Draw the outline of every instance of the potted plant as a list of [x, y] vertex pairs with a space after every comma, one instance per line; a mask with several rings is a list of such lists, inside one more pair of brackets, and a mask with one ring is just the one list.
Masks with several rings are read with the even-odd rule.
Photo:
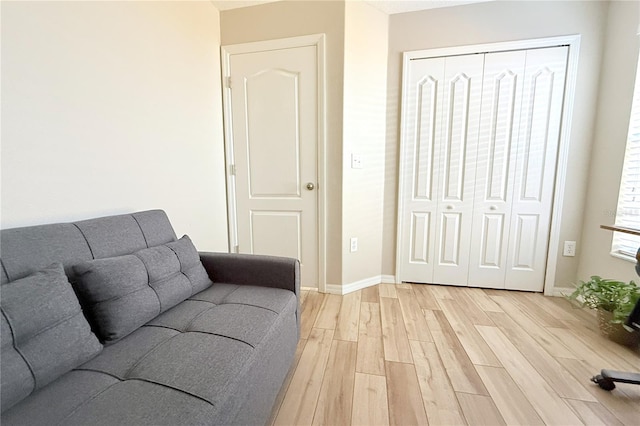
[[636, 332], [629, 332], [622, 326], [640, 297], [640, 288], [634, 281], [626, 282], [609, 279], [604, 279], [598, 276], [592, 276], [589, 281], [581, 281], [573, 293], [567, 297], [571, 301], [579, 303], [581, 306], [596, 310], [601, 333], [616, 342], [627, 345], [636, 345], [640, 339], [640, 334]]

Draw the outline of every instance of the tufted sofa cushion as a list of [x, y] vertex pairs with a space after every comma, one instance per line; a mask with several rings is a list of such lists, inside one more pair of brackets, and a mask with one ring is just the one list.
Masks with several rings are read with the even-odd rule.
[[133, 254], [94, 260], [74, 265], [73, 269], [77, 278], [75, 288], [96, 331], [103, 342], [111, 343], [127, 335], [151, 319], [211, 285], [211, 282], [189, 237], [185, 235], [180, 240], [137, 251]]
[[[237, 423], [239, 406], [247, 394], [272, 382], [255, 380], [273, 370], [286, 369], [297, 342], [296, 333], [282, 333], [282, 329], [296, 329], [297, 299], [293, 292], [281, 289], [225, 284], [214, 285], [172, 308], [113, 345], [105, 347], [101, 354], [34, 395], [3, 416], [3, 424], [21, 423], [35, 425], [46, 424], [209, 424], [213, 418], [220, 424]], [[60, 391], [72, 394], [65, 401], [65, 406], [42, 410]]]
[[0, 318], [1, 326], [1, 403], [3, 412], [33, 392], [31, 391], [41, 388], [76, 367], [82, 364], [100, 352], [102, 346], [92, 332], [82, 312], [77, 299], [60, 263], [56, 263], [24, 278], [2, 285], [1, 290], [0, 308], [2, 314]]

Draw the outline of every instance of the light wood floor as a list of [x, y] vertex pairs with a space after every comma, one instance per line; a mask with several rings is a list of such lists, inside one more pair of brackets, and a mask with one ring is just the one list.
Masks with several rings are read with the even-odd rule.
[[595, 318], [590, 312], [572, 307], [564, 299], [545, 297], [539, 294], [452, 287], [405, 284], [382, 284], [343, 296], [322, 294], [312, 291], [302, 291], [302, 331], [294, 365], [280, 394], [270, 422], [274, 425], [381, 425], [385, 424], [408, 425], [491, 425], [510, 424], [533, 425], [577, 425], [581, 424], [640, 425], [640, 386], [620, 384], [611, 393], [602, 390], [588, 380], [603, 368], [640, 372], [640, 353], [608, 341], [599, 335]]

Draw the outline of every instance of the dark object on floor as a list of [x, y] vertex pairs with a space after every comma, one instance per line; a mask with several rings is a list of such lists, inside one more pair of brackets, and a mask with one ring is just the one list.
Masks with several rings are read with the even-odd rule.
[[[640, 373], [621, 372], [611, 370], [603, 369], [599, 375], [592, 377], [591, 381], [599, 385], [603, 389], [609, 391], [613, 390], [615, 387], [615, 382], [635, 384], [640, 385]], [[636, 331], [640, 331], [640, 299], [636, 304], [632, 312], [629, 316], [625, 324], [628, 327]], [[640, 276], [640, 249], [639, 249], [636, 257], [639, 261], [636, 265], [636, 270]]]

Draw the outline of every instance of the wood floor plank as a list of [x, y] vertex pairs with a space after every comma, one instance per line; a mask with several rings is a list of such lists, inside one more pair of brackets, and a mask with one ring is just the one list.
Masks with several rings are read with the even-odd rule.
[[397, 298], [396, 287], [394, 284], [381, 284], [378, 286], [379, 294], [380, 298]]
[[482, 289], [478, 288], [467, 288], [465, 293], [479, 308], [485, 312], [503, 312], [502, 308], [495, 303]]
[[563, 342], [557, 338], [533, 319], [525, 312], [522, 311], [513, 303], [511, 298], [504, 295], [490, 297], [517, 323], [548, 352], [555, 357], [574, 358], [575, 356]]
[[496, 406], [507, 424], [534, 425], [544, 425], [544, 423], [526, 397], [504, 368], [477, 366], [476, 368]]
[[348, 424], [352, 417], [352, 404], [354, 388], [357, 342], [334, 340], [331, 349], [321, 388], [319, 397], [313, 420], [313, 425], [335, 425]]
[[417, 300], [422, 309], [435, 310], [440, 310], [440, 307], [437, 302], [430, 289], [430, 285], [420, 284], [412, 284], [411, 287], [415, 294]]
[[360, 307], [359, 336], [382, 337], [382, 327], [380, 305], [379, 303], [373, 303], [361, 302]]
[[274, 423], [290, 384], [294, 374], [299, 364], [299, 360], [306, 344], [306, 339], [300, 339], [297, 345], [293, 363], [292, 364], [283, 384], [274, 404], [274, 405], [268, 425], [272, 426]]
[[383, 341], [385, 360], [399, 362], [412, 363], [413, 361], [399, 301], [396, 299], [381, 297], [380, 301], [382, 329], [383, 333]]
[[385, 375], [384, 364], [384, 352], [381, 321], [379, 303], [362, 303], [361, 305], [356, 367], [356, 372], [380, 375]]
[[531, 297], [527, 297], [526, 293], [513, 291], [508, 293], [515, 305], [523, 311], [528, 313], [530, 317], [535, 319], [535, 321], [544, 327], [549, 327], [566, 328], [566, 323], [558, 319], [550, 314], [540, 306], [544, 297], [540, 294], [535, 295], [531, 294], [527, 294], [533, 297], [533, 301]]
[[440, 331], [432, 330], [432, 335], [437, 349], [453, 388], [457, 392], [463, 392], [484, 395], [489, 395], [475, 368], [457, 337], [455, 332], [451, 327], [445, 315], [442, 311], [433, 311], [434, 315], [440, 325]]
[[574, 409], [574, 411], [580, 418], [585, 425], [592, 426], [622, 426], [622, 423], [608, 410], [598, 402], [589, 402], [569, 399], [565, 401]]
[[357, 342], [358, 338], [358, 326], [360, 315], [361, 291], [356, 291], [343, 296], [337, 321], [336, 333], [334, 335], [334, 339]]
[[[553, 299], [562, 299], [562, 298], [550, 296], [546, 296], [540, 293], [523, 293], [522, 297], [538, 305], [542, 309], [547, 312], [547, 314], [559, 320], [565, 321], [575, 319], [575, 316], [569, 311], [554, 303]], [[567, 308], [572, 309], [567, 302]]]
[[379, 301], [379, 285], [374, 285], [376, 286], [373, 286], [362, 289], [362, 296], [361, 298], [362, 302], [373, 303], [378, 303]]
[[600, 331], [591, 329], [588, 324], [582, 322], [570, 321], [566, 321], [573, 335], [583, 342], [588, 348], [595, 348], [599, 354], [610, 362], [613, 361], [618, 367], [616, 368], [628, 370], [631, 369], [636, 370], [640, 370], [640, 346], [633, 349], [616, 343], [602, 335]]
[[299, 302], [301, 306], [304, 306], [305, 302], [305, 300], [311, 290], [301, 290], [300, 293], [300, 298]]
[[389, 402], [389, 419], [391, 425], [426, 425], [428, 422], [420, 391], [420, 389], [414, 365], [387, 361], [385, 367], [386, 371], [388, 400]]
[[607, 350], [606, 346], [594, 346], [590, 343], [586, 343], [576, 335], [574, 331], [562, 328], [552, 328], [550, 327], [546, 329], [558, 339], [566, 343], [571, 350], [575, 358], [581, 359], [585, 361], [594, 368], [603, 368], [617, 370], [627, 370], [633, 366], [629, 365], [625, 360], [615, 356]]
[[597, 330], [597, 320], [595, 311], [585, 308], [580, 307], [576, 303], [572, 303], [562, 297], [553, 297], [548, 300], [551, 304], [553, 304], [557, 306], [571, 316], [577, 321], [593, 324], [596, 327], [593, 329]]
[[434, 311], [425, 309], [423, 309], [423, 314], [424, 316], [430, 331], [433, 330], [438, 331], [442, 331], [442, 329], [435, 315]]
[[558, 395], [502, 332], [496, 327], [476, 326], [480, 333], [499, 358], [505, 369], [525, 394], [536, 411], [547, 425], [558, 425], [577, 424], [581, 423], [573, 411]]
[[422, 310], [417, 302], [414, 291], [410, 289], [398, 288], [397, 290], [397, 294], [400, 305], [403, 318], [408, 337], [411, 340], [416, 340], [428, 342], [434, 342]]
[[315, 322], [317, 318], [326, 295], [315, 291], [309, 291], [304, 303], [302, 306], [301, 323], [301, 329], [300, 334], [302, 339], [307, 339], [309, 336]]
[[342, 296], [333, 294], [327, 294], [323, 302], [319, 313], [314, 325], [315, 328], [331, 329], [334, 330], [336, 328], [342, 300]]
[[468, 424], [481, 426], [484, 425], [488, 426], [505, 425], [505, 422], [493, 401], [490, 397], [486, 396], [462, 393], [458, 393], [457, 396], [461, 407]]
[[449, 288], [455, 288], [453, 287], [445, 286], [441, 285], [431, 284], [430, 286], [429, 284], [429, 289], [433, 295], [437, 300], [446, 299], [448, 299], [453, 300], [454, 298], [450, 292], [449, 293]]
[[[602, 405], [617, 419], [625, 425], [633, 426], [637, 425], [640, 418], [640, 392], [635, 394], [629, 389], [633, 389], [633, 385], [621, 385], [609, 392], [602, 390], [596, 384], [592, 384], [587, 388], [598, 401]], [[578, 360], [565, 358], [558, 358], [558, 361], [578, 380], [587, 383], [592, 376], [599, 373], [599, 370], [592, 367], [582, 360]]]
[[275, 421], [274, 425], [311, 425], [316, 407], [331, 347], [333, 335], [333, 330], [313, 328], [311, 332], [303, 351], [298, 364]]
[[386, 378], [382, 376], [372, 375], [368, 374], [356, 373], [355, 379], [353, 405], [351, 425], [356, 426], [385, 426], [389, 424], [388, 400], [386, 382]]
[[510, 341], [525, 357], [536, 370], [551, 386], [559, 396], [569, 398], [595, 402], [596, 401], [583, 385], [573, 378], [556, 359], [538, 345], [532, 337], [505, 313], [488, 313], [491, 317]]
[[[621, 383], [611, 392], [604, 391], [588, 380], [603, 368], [640, 371], [640, 353], [612, 343], [599, 335], [596, 319], [592, 311], [573, 308], [562, 298], [549, 298], [536, 294], [470, 288], [414, 284], [372, 286], [347, 296], [328, 295], [306, 288], [301, 293], [301, 337], [292, 366], [274, 406], [268, 425], [303, 425], [329, 423], [339, 425], [402, 424], [466, 424], [499, 423], [535, 425], [542, 424], [575, 424], [640, 425], [640, 387]], [[471, 326], [502, 367], [474, 365], [461, 339], [469, 338]], [[426, 328], [434, 342], [414, 340]], [[472, 340], [470, 352], [478, 345]]]
[[396, 289], [401, 289], [399, 288], [406, 289], [411, 289], [411, 284], [409, 283], [402, 282], [400, 283], [395, 283]]
[[413, 358], [424, 406], [426, 410], [429, 425], [462, 425], [466, 424], [455, 393], [446, 372], [434, 343], [414, 341], [410, 341]]
[[456, 299], [455, 301], [463, 310], [464, 315], [472, 325], [480, 325], [493, 326], [495, 325], [486, 312], [481, 309], [468, 294], [469, 289], [465, 288], [461, 288], [458, 293], [453, 293]]
[[439, 302], [446, 317], [461, 343], [473, 364], [500, 367], [500, 362], [493, 352], [489, 347], [466, 315], [466, 305], [465, 308], [454, 300], [441, 299]]

